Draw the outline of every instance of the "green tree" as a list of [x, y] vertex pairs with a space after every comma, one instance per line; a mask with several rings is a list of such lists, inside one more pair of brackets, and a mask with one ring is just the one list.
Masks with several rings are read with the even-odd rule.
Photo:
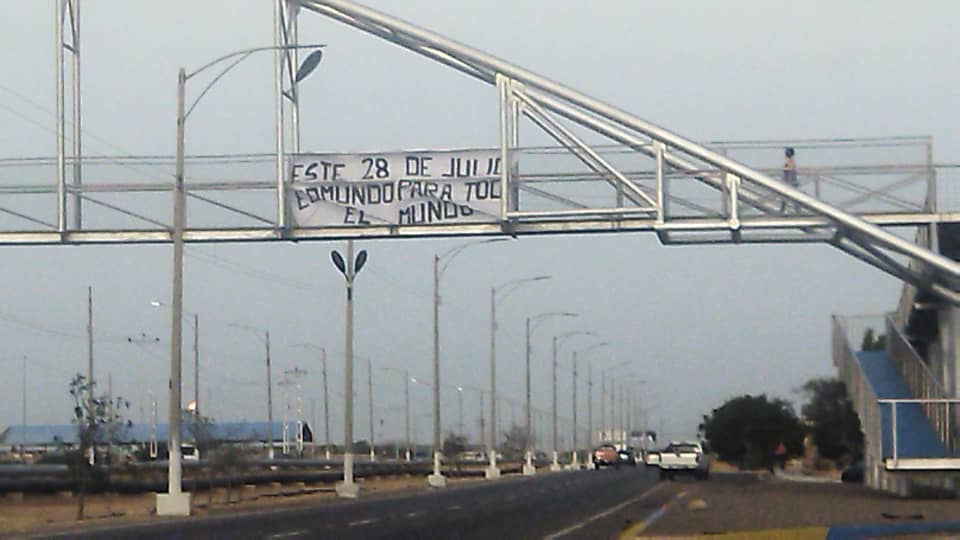
[[443, 452], [447, 459], [453, 462], [458, 473], [462, 469], [462, 465], [459, 460], [460, 456], [465, 450], [467, 446], [467, 439], [464, 435], [451, 433], [446, 436], [443, 442]]
[[[506, 459], [521, 459], [524, 455], [524, 451], [528, 446], [526, 431], [524, 427], [514, 424], [504, 434], [503, 440], [500, 451]], [[531, 436], [528, 447], [532, 449], [535, 439]]]
[[72, 422], [77, 426], [77, 449], [68, 455], [68, 467], [77, 487], [77, 519], [82, 521], [86, 493], [91, 484], [98, 481], [103, 472], [97, 469], [99, 464], [96, 458], [96, 450], [98, 445], [118, 442], [133, 423], [123, 417], [123, 411], [129, 408], [129, 403], [121, 397], [98, 396], [94, 395], [94, 382], [88, 382], [85, 376], [78, 374], [70, 382], [69, 390], [74, 406]]
[[847, 395], [845, 384], [837, 379], [817, 378], [808, 381], [802, 388], [808, 400], [802, 407], [802, 414], [810, 425], [810, 434], [820, 456], [846, 464], [862, 455], [864, 440], [859, 418]]
[[447, 435], [443, 442], [443, 454], [449, 458], [454, 458], [463, 452], [464, 452], [467, 446], [467, 438], [463, 435], [451, 433]]
[[780, 442], [784, 443], [790, 456], [802, 455], [804, 428], [789, 403], [781, 399], [769, 400], [766, 395], [743, 395], [729, 400], [704, 417], [700, 430], [712, 450], [723, 460], [735, 463], [742, 468], [771, 467], [773, 462], [773, 452]]
[[860, 350], [865, 351], [881, 351], [886, 349], [886, 335], [884, 334], [876, 335], [872, 328], [868, 328], [865, 332], [862, 341]]

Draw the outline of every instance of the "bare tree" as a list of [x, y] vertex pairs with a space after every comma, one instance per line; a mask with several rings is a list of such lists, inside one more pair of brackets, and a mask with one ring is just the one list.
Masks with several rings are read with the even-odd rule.
[[77, 492], [77, 520], [83, 520], [85, 496], [91, 484], [96, 482], [102, 474], [95, 455], [99, 444], [118, 442], [132, 423], [124, 418], [123, 411], [129, 408], [129, 402], [120, 397], [94, 396], [94, 383], [88, 381], [84, 375], [77, 374], [70, 383], [70, 393], [74, 406], [73, 422], [77, 427], [77, 449], [69, 453], [67, 463], [76, 484]]

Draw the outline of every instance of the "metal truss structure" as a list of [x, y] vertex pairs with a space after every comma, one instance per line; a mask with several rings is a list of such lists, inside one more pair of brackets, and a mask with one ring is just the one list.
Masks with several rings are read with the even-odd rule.
[[[244, 156], [194, 156], [187, 159], [186, 195], [192, 202], [184, 234], [185, 242], [285, 241], [480, 235], [528, 235], [603, 232], [654, 232], [663, 244], [746, 243], [825, 243], [954, 304], [960, 304], [960, 265], [937, 253], [937, 224], [960, 221], [960, 212], [938, 212], [937, 169], [932, 160], [932, 142], [926, 137], [820, 141], [779, 141], [699, 144], [542, 76], [417, 26], [347, 0], [275, 0], [276, 154]], [[500, 116], [499, 151], [503, 163], [515, 164], [501, 170], [502, 214], [480, 223], [303, 227], [291, 220], [285, 161], [288, 140], [293, 154], [300, 153], [297, 102], [297, 19], [301, 10], [311, 11], [381, 38], [495, 87]], [[173, 175], [128, 174], [149, 165], [168, 167], [172, 160], [162, 156], [83, 159], [86, 179], [94, 172], [98, 182], [80, 182], [79, 19], [73, 0], [59, 0], [58, 5], [58, 153], [55, 163], [45, 160], [8, 160], [0, 163], [0, 172], [13, 171], [22, 182], [0, 185], [0, 244], [171, 243]], [[63, 49], [74, 53], [74, 155], [65, 157], [63, 109]], [[806, 156], [798, 169], [800, 186], [794, 187], [780, 179], [779, 151], [786, 145], [796, 146]], [[520, 146], [520, 131], [529, 125], [554, 142], [549, 146]], [[62, 29], [67, 14], [71, 25], [72, 43], [64, 43]], [[57, 184], [48, 181], [50, 166], [56, 166]], [[72, 183], [67, 184], [67, 162], [74, 164]], [[855, 151], [874, 154], [867, 160], [851, 157]]]

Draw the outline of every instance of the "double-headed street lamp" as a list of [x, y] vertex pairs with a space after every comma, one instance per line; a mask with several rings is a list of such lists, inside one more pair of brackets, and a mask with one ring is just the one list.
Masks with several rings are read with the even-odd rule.
[[531, 335], [537, 323], [549, 318], [564, 317], [577, 317], [577, 313], [567, 312], [547, 312], [526, 318], [525, 331], [526, 340], [525, 369], [525, 387], [526, 392], [525, 419], [525, 463], [523, 467], [523, 475], [533, 475], [536, 471], [532, 461], [532, 457], [531, 438], [532, 434], [531, 403], [531, 372], [530, 368], [531, 358]]
[[326, 348], [308, 343], [290, 345], [294, 348], [307, 348], [321, 352], [320, 354], [323, 384], [324, 416], [325, 450], [324, 455], [326, 460], [331, 460], [330, 449], [329, 410], [328, 387], [327, 362]]
[[557, 471], [561, 470], [558, 460], [558, 447], [557, 406], [557, 372], [558, 362], [557, 357], [559, 347], [568, 339], [580, 336], [595, 336], [596, 334], [591, 331], [570, 331], [553, 336], [552, 359], [552, 458], [551, 471]]
[[468, 247], [484, 244], [506, 241], [507, 239], [500, 238], [462, 244], [450, 249], [442, 254], [435, 254], [433, 260], [434, 291], [433, 314], [434, 329], [433, 334], [434, 341], [433, 345], [434, 405], [434, 431], [433, 472], [428, 477], [428, 485], [432, 487], [444, 487], [446, 482], [441, 470], [442, 448], [440, 406], [440, 340], [439, 333], [440, 279], [455, 257]]
[[[305, 49], [317, 49], [307, 57], [297, 71], [294, 85], [309, 75], [317, 66], [322, 56], [320, 49], [323, 45], [276, 45], [242, 50], [219, 57], [188, 74], [182, 67], [178, 72], [176, 150], [176, 167], [173, 194], [173, 264], [171, 314], [171, 364], [169, 414], [169, 439], [168, 492], [157, 494], [157, 515], [189, 515], [191, 511], [191, 494], [182, 492], [182, 467], [180, 450], [181, 379], [183, 296], [183, 253], [184, 231], [186, 225], [184, 177], [185, 165], [185, 126], [187, 118], [207, 92], [230, 70], [254, 53], [269, 50], [275, 51]], [[186, 84], [188, 80], [228, 60], [233, 61], [211, 80], [190, 106], [186, 107]], [[284, 207], [283, 175], [278, 173], [278, 210]], [[282, 170], [282, 156], [277, 152], [278, 170]], [[282, 84], [278, 75], [276, 82], [278, 89]], [[280, 211], [278, 221], [282, 221], [284, 213]], [[278, 137], [278, 150], [282, 145]]]
[[353, 330], [354, 304], [353, 286], [356, 276], [364, 266], [368, 258], [366, 250], [361, 250], [355, 259], [353, 241], [349, 240], [347, 244], [346, 260], [337, 250], [331, 251], [331, 258], [335, 266], [344, 276], [346, 293], [345, 320], [345, 386], [344, 395], [345, 402], [344, 441], [344, 473], [343, 482], [336, 485], [336, 491], [339, 497], [346, 498], [356, 498], [359, 493], [359, 487], [354, 483], [353, 472], [353, 380], [354, 373], [353, 366], [353, 356], [354, 334]]
[[488, 449], [489, 465], [485, 473], [487, 479], [499, 478], [500, 472], [496, 460], [497, 426], [496, 359], [496, 308], [498, 300], [503, 302], [509, 294], [525, 284], [551, 279], [551, 276], [543, 275], [511, 280], [491, 288], [490, 313], [490, 390], [491, 396], [490, 403], [490, 428]]

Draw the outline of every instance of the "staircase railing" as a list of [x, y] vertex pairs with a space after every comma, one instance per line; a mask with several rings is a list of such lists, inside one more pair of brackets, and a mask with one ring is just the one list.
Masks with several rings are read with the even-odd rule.
[[868, 485], [879, 487], [880, 483], [879, 472], [883, 462], [883, 443], [881, 413], [877, 395], [862, 372], [849, 339], [847, 319], [835, 314], [832, 319], [832, 350], [834, 362], [838, 369], [841, 379], [846, 385], [848, 396], [859, 416], [864, 437], [864, 454]]
[[[904, 378], [913, 397], [919, 400], [945, 400], [950, 398], [941, 383], [909, 342], [892, 317], [887, 316], [886, 323], [887, 347], [893, 361]], [[944, 446], [952, 452], [956, 451], [956, 442], [954, 441], [949, 401], [922, 401], [923, 410]]]

